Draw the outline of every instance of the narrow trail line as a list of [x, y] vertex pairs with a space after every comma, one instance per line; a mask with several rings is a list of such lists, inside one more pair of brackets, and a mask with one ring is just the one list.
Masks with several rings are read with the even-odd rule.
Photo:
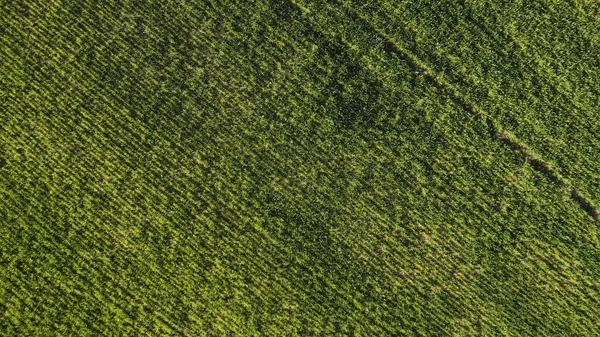
[[[600, 220], [600, 210], [587, 198], [583, 195], [562, 176], [546, 161], [534, 154], [524, 143], [511, 133], [498, 127], [497, 123], [484, 111], [474, 103], [467, 101], [459, 92], [459, 90], [447, 81], [433, 72], [430, 67], [411, 52], [395, 43], [383, 32], [375, 27], [367, 20], [350, 8], [334, 0], [336, 7], [343, 9], [350, 19], [358, 23], [362, 26], [368, 27], [383, 43], [384, 50], [389, 53], [394, 54], [406, 61], [411, 67], [419, 71], [425, 78], [428, 82], [438, 89], [440, 93], [446, 94], [452, 101], [478, 118], [482, 119], [488, 127], [491, 137], [495, 140], [505, 144], [518, 153], [537, 171], [545, 176], [552, 182], [558, 186], [567, 190], [571, 197], [580, 207], [584, 211], [595, 220]], [[292, 0], [290, 2], [304, 13], [311, 11]]]

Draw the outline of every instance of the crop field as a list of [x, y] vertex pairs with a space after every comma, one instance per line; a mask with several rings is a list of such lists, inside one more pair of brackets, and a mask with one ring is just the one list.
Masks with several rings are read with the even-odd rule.
[[351, 1], [266, 0], [260, 1], [7, 1], [0, 3], [0, 336], [600, 336], [600, 2], [587, 0]]

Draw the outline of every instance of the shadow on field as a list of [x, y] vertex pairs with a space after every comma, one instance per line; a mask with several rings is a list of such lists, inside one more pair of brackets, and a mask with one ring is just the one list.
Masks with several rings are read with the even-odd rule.
[[321, 102], [332, 119], [337, 130], [354, 129], [360, 127], [374, 126], [378, 116], [378, 111], [382, 110], [378, 103], [382, 90], [383, 85], [380, 80], [369, 71], [363, 67], [354, 59], [349, 49], [343, 42], [335, 40], [335, 41], [325, 40], [320, 47], [321, 53], [327, 54], [321, 57], [332, 59], [331, 73], [328, 78], [328, 82], [323, 91]]
[[[325, 209], [315, 205], [301, 205], [293, 204], [271, 195], [265, 199], [269, 217], [281, 219], [284, 226], [278, 230], [278, 241], [281, 242], [287, 256], [287, 263], [282, 264], [283, 273], [296, 290], [309, 297], [314, 309], [327, 317], [336, 327], [337, 333], [353, 334], [354, 327], [365, 324], [364, 320], [371, 320], [357, 303], [373, 303], [377, 301], [368, 282], [369, 270], [349, 255], [349, 248], [346, 244], [335, 239], [331, 232], [336, 225], [334, 220], [337, 210], [332, 207]], [[378, 325], [374, 320], [369, 324]], [[360, 316], [359, 320], [353, 319]]]

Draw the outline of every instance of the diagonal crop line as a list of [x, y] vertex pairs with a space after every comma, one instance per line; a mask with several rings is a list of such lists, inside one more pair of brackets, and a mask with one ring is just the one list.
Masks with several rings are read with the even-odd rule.
[[[343, 9], [348, 17], [363, 26], [368, 27], [383, 44], [384, 51], [394, 54], [407, 62], [409, 66], [421, 72], [425, 79], [442, 93], [446, 95], [455, 103], [478, 118], [482, 118], [488, 127], [492, 139], [501, 142], [522, 155], [525, 160], [534, 169], [546, 177], [556, 185], [567, 190], [571, 198], [591, 217], [596, 220], [600, 220], [600, 210], [594, 205], [592, 201], [583, 195], [552, 167], [549, 162], [545, 161], [528, 148], [521, 140], [506, 130], [502, 130], [488, 114], [474, 103], [468, 101], [462, 96], [457, 88], [440, 76], [436, 75], [428, 65], [408, 50], [393, 42], [393, 40], [352, 9], [338, 1], [333, 1], [335, 7]], [[293, 0], [289, 1], [304, 13], [310, 11]]]

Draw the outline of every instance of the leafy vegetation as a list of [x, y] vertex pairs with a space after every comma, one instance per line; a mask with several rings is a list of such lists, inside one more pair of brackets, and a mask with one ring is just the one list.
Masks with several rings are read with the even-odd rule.
[[8, 335], [147, 335], [234, 336], [510, 335], [593, 336], [598, 332], [600, 247], [597, 213], [600, 161], [596, 118], [597, 86], [598, 4], [586, 1], [517, 3], [484, 2], [313, 2], [296, 0], [252, 2], [91, 2], [9, 3], [2, 5], [2, 38], [0, 137], [0, 299], [0, 329]]

